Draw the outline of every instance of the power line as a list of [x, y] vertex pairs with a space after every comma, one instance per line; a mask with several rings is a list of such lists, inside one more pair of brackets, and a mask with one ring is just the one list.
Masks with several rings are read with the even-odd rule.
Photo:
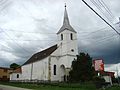
[[8, 34], [1, 28], [0, 28], [8, 37], [16, 43], [16, 45], [17, 45], [26, 52], [29, 53], [31, 53], [29, 51], [25, 49], [20, 45], [18, 44], [16, 40], [12, 39], [9, 35], [10, 34]]
[[88, 6], [88, 2], [87, 4], [84, 0], [82, 0], [84, 3], [86, 5], [98, 16], [107, 24], [120, 36], [120, 33], [110, 24], [101, 16], [89, 5]]
[[[111, 20], [110, 21], [108, 15], [105, 14], [104, 10], [102, 9], [101, 6], [100, 6], [102, 4], [102, 6], [106, 10], [105, 6], [100, 2], [100, 5], [95, 0], [90, 0], [104, 16], [112, 23]], [[107, 12], [108, 12], [108, 11]], [[108, 14], [109, 14], [109, 13]]]
[[92, 0], [90, 0], [97, 8], [100, 12], [101, 10], [101, 12], [109, 21], [109, 18], [105, 15], [103, 10], [102, 10], [100, 6], [96, 1]]
[[98, 1], [105, 9], [110, 15], [113, 19], [114, 17], [114, 16], [111, 11], [108, 7], [103, 0], [98, 0]]

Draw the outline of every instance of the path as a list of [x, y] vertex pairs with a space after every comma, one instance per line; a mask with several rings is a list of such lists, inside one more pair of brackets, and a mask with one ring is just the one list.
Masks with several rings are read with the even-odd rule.
[[30, 90], [32, 89], [27, 89], [15, 87], [12, 86], [0, 85], [0, 90]]

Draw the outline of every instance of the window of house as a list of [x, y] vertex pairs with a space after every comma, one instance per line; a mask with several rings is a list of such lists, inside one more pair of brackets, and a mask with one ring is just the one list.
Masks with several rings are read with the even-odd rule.
[[19, 78], [19, 74], [17, 74], [17, 78]]
[[5, 80], [7, 79], [7, 76], [3, 76], [2, 79]]
[[70, 37], [72, 41], [73, 39], [73, 34], [71, 32]]
[[54, 75], [56, 75], [56, 65], [54, 65], [53, 70]]
[[63, 34], [61, 34], [61, 40], [63, 40]]
[[4, 72], [7, 72], [7, 69], [4, 69]]

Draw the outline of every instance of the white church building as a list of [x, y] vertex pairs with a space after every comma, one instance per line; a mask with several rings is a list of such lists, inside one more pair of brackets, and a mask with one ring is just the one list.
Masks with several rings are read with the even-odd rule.
[[75, 58], [76, 60], [76, 55], [78, 55], [77, 37], [77, 33], [72, 27], [70, 24], [66, 8], [66, 5], [65, 7], [63, 23], [62, 27], [60, 29], [57, 33], [57, 36], [58, 40], [57, 44], [35, 54], [20, 67], [21, 71], [20, 69], [21, 72], [15, 72], [11, 73], [10, 78], [10, 80], [35, 80], [52, 81], [66, 81], [69, 74], [70, 69], [71, 69], [72, 62]]

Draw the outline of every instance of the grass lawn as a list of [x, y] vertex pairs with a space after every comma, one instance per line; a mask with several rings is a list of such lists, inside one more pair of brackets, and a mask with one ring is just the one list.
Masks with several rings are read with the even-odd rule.
[[[62, 83], [58, 85], [59, 84], [48, 84], [50, 85], [46, 84], [48, 85], [44, 84], [38, 84], [40, 85], [36, 84], [32, 84], [20, 83], [2, 83], [4, 82], [0, 83], [1, 84], [13, 86], [18, 87], [26, 88], [36, 90], [99, 90], [97, 89], [96, 89], [94, 85], [90, 83], [78, 84], [69, 84], [63, 83], [65, 84]], [[104, 90], [120, 90], [120, 86], [115, 86], [111, 87]]]
[[51, 84], [47, 85], [43, 84], [36, 85], [38, 84], [28, 84], [22, 83], [24, 84], [20, 83], [0, 83], [1, 84], [13, 86], [18, 87], [26, 88], [36, 90], [96, 90], [94, 85], [92, 84], [87, 84], [89, 83], [83, 84], [58, 84], [60, 85], [56, 84]]
[[120, 86], [112, 86], [112, 87], [105, 89], [108, 90], [120, 90]]

